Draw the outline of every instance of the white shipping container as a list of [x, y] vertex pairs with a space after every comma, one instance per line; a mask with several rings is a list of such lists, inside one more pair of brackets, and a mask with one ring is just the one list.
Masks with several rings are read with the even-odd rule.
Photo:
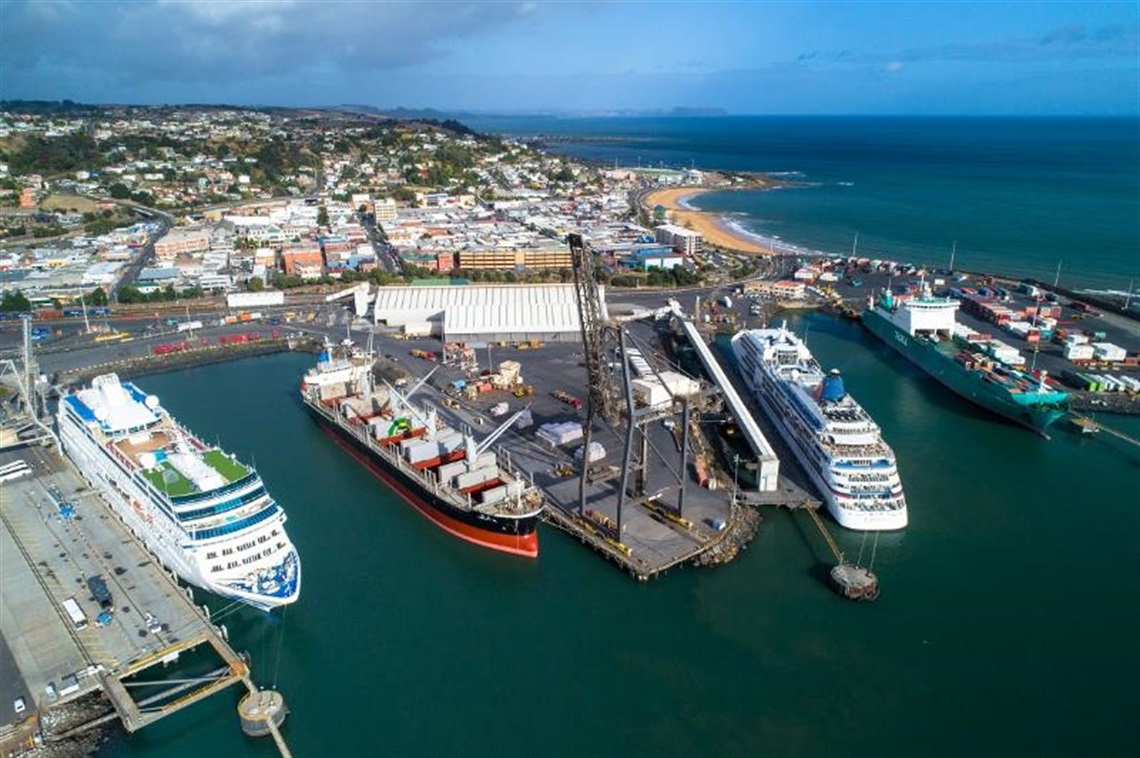
[[668, 389], [655, 378], [640, 378], [632, 381], [631, 386], [635, 397], [641, 404], [651, 407], [655, 407], [668, 404], [672, 400]]
[[698, 382], [684, 375], [674, 371], [666, 371], [659, 374], [660, 380], [675, 396], [688, 397], [697, 394], [700, 390], [700, 386]]
[[1072, 361], [1082, 361], [1091, 360], [1094, 355], [1094, 350], [1092, 346], [1085, 344], [1066, 344], [1063, 350], [1063, 354], [1066, 359]]
[[1092, 343], [1094, 350], [1094, 355], [1099, 359], [1107, 361], [1118, 361], [1123, 360], [1126, 356], [1126, 350], [1114, 344], [1105, 342]]
[[1074, 344], [1085, 345], [1089, 343], [1089, 339], [1086, 335], [1078, 333], [1071, 333], [1065, 337], [1064, 344]]
[[284, 292], [280, 290], [258, 292], [236, 293], [227, 295], [227, 307], [232, 309], [267, 306], [280, 306], [284, 304]]

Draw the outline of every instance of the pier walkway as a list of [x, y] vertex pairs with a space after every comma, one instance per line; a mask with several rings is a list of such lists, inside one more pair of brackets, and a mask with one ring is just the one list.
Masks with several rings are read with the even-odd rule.
[[1072, 423], [1085, 433], [1098, 433], [1103, 431], [1115, 437], [1135, 446], [1140, 446], [1140, 439], [1103, 424], [1089, 417], [1074, 414], [1071, 418]]
[[709, 376], [722, 392], [726, 403], [756, 457], [758, 465], [757, 479], [760, 491], [771, 491], [777, 488], [779, 469], [779, 461], [773, 448], [760, 429], [747, 405], [736, 390], [732, 382], [714, 356], [693, 322], [687, 319], [678, 317], [687, 338], [696, 351], [702, 364]]

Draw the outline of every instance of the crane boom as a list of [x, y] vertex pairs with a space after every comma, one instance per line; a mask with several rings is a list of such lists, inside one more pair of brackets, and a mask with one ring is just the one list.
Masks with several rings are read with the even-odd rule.
[[570, 234], [569, 239], [577, 301], [589, 387], [588, 425], [597, 416], [609, 423], [614, 423], [621, 414], [621, 406], [605, 361], [605, 341], [614, 337], [614, 329], [608, 323], [597, 283], [591, 253], [587, 250], [581, 234]]

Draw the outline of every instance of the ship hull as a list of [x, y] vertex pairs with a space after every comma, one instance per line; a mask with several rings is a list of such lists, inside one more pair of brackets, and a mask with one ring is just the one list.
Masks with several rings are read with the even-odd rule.
[[964, 398], [1014, 423], [1032, 430], [1044, 436], [1048, 427], [1067, 413], [1067, 409], [1050, 405], [1021, 404], [1012, 398], [1009, 392], [990, 382], [985, 381], [981, 375], [957, 363], [953, 358], [925, 340], [915, 339], [872, 309], [865, 310], [862, 321], [869, 331], [947, 388]]
[[538, 556], [537, 514], [520, 518], [505, 518], [458, 509], [429, 492], [425, 492], [422, 486], [406, 472], [394, 466], [356, 437], [305, 402], [311, 416], [334, 442], [364, 466], [434, 524], [453, 536], [483, 547], [510, 554], [533, 558]]

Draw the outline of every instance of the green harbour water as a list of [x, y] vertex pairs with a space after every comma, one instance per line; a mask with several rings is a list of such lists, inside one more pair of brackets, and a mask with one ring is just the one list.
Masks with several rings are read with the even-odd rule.
[[[1140, 691], [1140, 450], [1102, 436], [1088, 439], [1059, 428], [1049, 442], [964, 403], [853, 323], [813, 313], [790, 319], [826, 368], [841, 367], [849, 389], [877, 420], [898, 456], [911, 510], [906, 532], [880, 536], [875, 561], [884, 593], [873, 605], [844, 602], [827, 587], [828, 552], [806, 516], [768, 509], [758, 537], [734, 563], [714, 569], [682, 569], [640, 585], [567, 536], [542, 527], [537, 561], [496, 554], [456, 540], [433, 526], [335, 445], [311, 422], [295, 394], [312, 355], [285, 354], [143, 378], [138, 382], [192, 429], [256, 468], [289, 516], [287, 527], [303, 558], [303, 587], [299, 603], [270, 617], [244, 608], [223, 618], [235, 648], [251, 653], [255, 682], [280, 688], [292, 711], [283, 733], [297, 756], [406, 755], [534, 756], [781, 755], [935, 756], [948, 755], [1134, 755], [1135, 714]], [[242, 737], [234, 710], [240, 693], [233, 689], [130, 737], [115, 737], [101, 752], [113, 756], [274, 755], [272, 740]], [[858, 556], [862, 538], [830, 524], [846, 552]], [[1140, 418], [1114, 418], [1109, 423], [1140, 436]], [[196, 590], [196, 598], [220, 612], [227, 604]]]

